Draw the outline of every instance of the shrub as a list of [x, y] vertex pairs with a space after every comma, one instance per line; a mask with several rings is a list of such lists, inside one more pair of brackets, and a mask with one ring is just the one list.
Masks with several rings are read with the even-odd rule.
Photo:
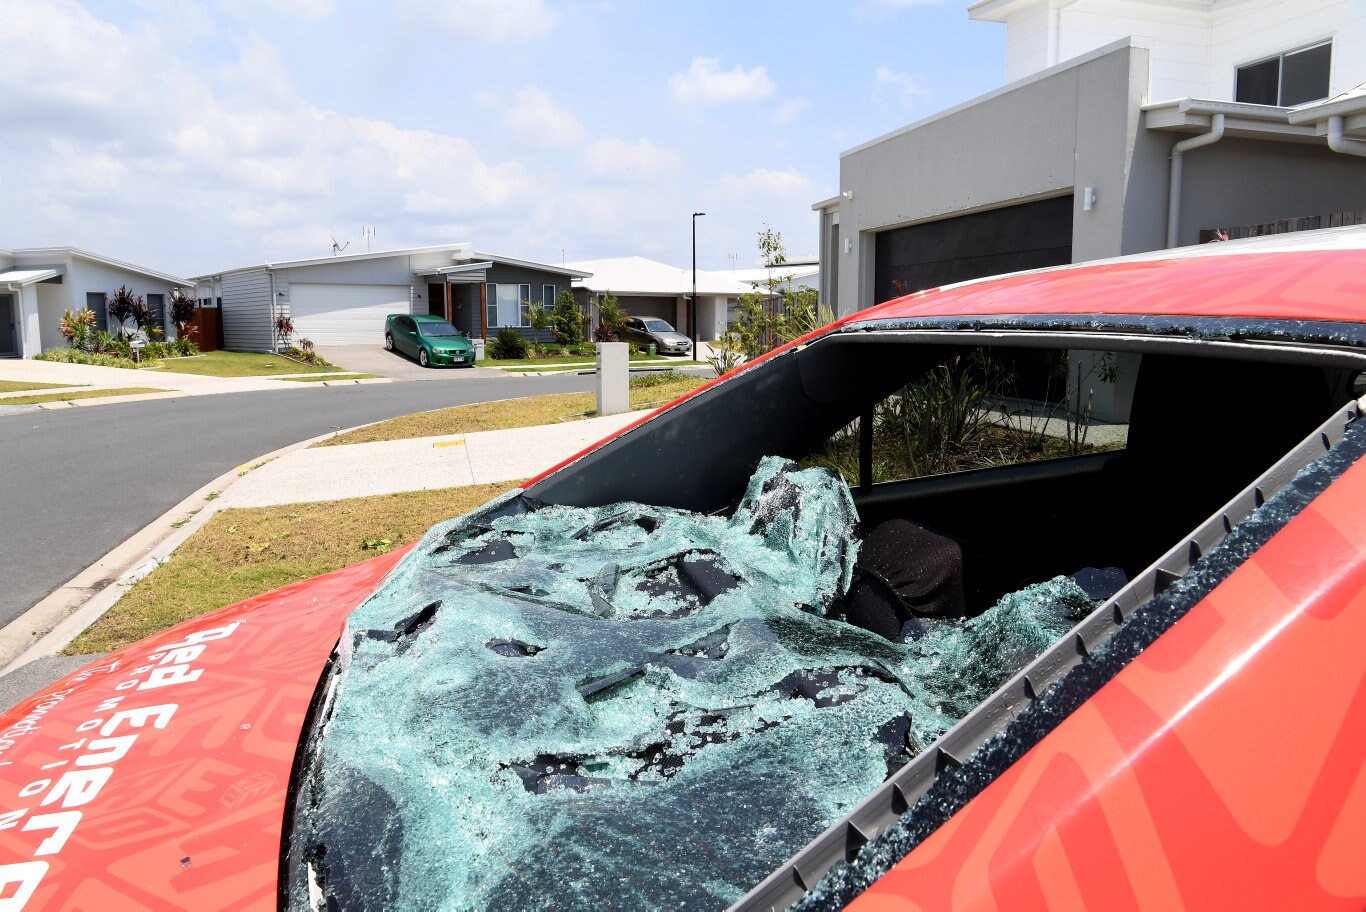
[[199, 354], [199, 348], [195, 340], [188, 335], [181, 335], [172, 342], [168, 344], [173, 347], [176, 356], [185, 357], [191, 356]]
[[156, 360], [167, 357], [172, 353], [170, 346], [167, 343], [159, 341], [151, 341], [143, 345], [139, 353], [139, 357], [144, 361], [151, 360]]
[[171, 292], [169, 302], [169, 310], [172, 324], [176, 330], [177, 339], [189, 337], [197, 333], [198, 328], [191, 325], [196, 303], [181, 290], [177, 289]]
[[127, 321], [145, 312], [142, 296], [133, 294], [126, 286], [121, 286], [112, 297], [106, 297], [106, 306], [109, 317], [117, 324], [119, 338], [124, 339], [128, 334], [126, 326]]
[[557, 340], [563, 345], [577, 345], [583, 341], [582, 318], [577, 304], [571, 292], [566, 290], [559, 293], [551, 314], [551, 328]]
[[489, 357], [498, 360], [508, 360], [525, 358], [528, 350], [527, 342], [512, 327], [505, 327], [499, 330], [493, 342], [489, 347]]
[[595, 346], [591, 343], [581, 341], [571, 346], [566, 346], [566, 348], [572, 348], [572, 354], [577, 357], [591, 357], [595, 356], [596, 352]]
[[76, 311], [66, 310], [60, 323], [60, 332], [71, 347], [75, 349], [86, 350], [95, 331], [95, 313], [87, 308]]
[[551, 312], [547, 310], [542, 303], [529, 304], [527, 321], [533, 330], [532, 346], [537, 355], [542, 354], [542, 347], [540, 339], [541, 335], [551, 324]]
[[38, 355], [34, 359], [55, 362], [134, 369], [141, 366], [130, 359], [104, 354], [87, 352], [77, 349], [55, 349]]
[[[313, 342], [301, 338], [300, 344], [287, 347], [280, 352], [281, 356], [303, 363], [320, 367], [328, 367], [332, 366], [327, 360], [313, 350]], [[303, 349], [302, 343], [307, 343], [308, 347]]]
[[275, 318], [274, 328], [276, 340], [278, 346], [287, 347], [290, 339], [294, 332], [294, 326], [291, 319], [287, 314], [281, 313]]
[[626, 312], [612, 293], [608, 291], [599, 298], [596, 304], [599, 322], [593, 333], [595, 341], [613, 342], [619, 340], [619, 328], [626, 318]]

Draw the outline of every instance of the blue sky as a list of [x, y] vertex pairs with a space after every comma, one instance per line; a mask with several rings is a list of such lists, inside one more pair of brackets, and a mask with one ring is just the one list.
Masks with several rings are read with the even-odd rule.
[[0, 0], [7, 52], [0, 56], [0, 246], [74, 245], [185, 276], [253, 262], [327, 254], [331, 235], [364, 250], [363, 225], [376, 226], [375, 249], [469, 240], [482, 250], [550, 262], [637, 254], [681, 264], [689, 261], [689, 213], [699, 210], [698, 265], [721, 269], [756, 261], [755, 235], [767, 223], [782, 232], [790, 256], [814, 253], [816, 224], [809, 204], [837, 193], [839, 151], [1001, 85], [1004, 27], [968, 21], [965, 0], [863, 0], [854, 3], [560, 2], [553, 0], [221, 0], [217, 2]]

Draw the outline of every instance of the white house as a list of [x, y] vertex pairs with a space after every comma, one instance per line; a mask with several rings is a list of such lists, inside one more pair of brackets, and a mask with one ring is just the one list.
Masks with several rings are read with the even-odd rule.
[[[575, 294], [583, 305], [595, 303], [601, 295], [611, 292], [631, 316], [655, 317], [669, 321], [680, 333], [691, 335], [688, 302], [693, 293], [693, 270], [689, 267], [677, 267], [638, 256], [578, 261], [568, 265], [585, 273], [585, 277], [574, 283]], [[718, 339], [725, 330], [741, 295], [751, 292], [754, 288], [750, 283], [733, 278], [730, 273], [696, 270], [698, 340], [709, 341]]]
[[317, 345], [382, 344], [386, 314], [397, 313], [439, 314], [472, 338], [487, 338], [508, 326], [529, 337], [527, 314], [530, 304], [552, 305], [559, 292], [569, 290], [572, 281], [588, 275], [580, 270], [474, 251], [468, 242], [258, 264], [195, 277], [195, 295], [203, 302], [220, 301], [225, 348], [242, 351], [273, 351], [277, 343], [274, 328], [278, 316], [290, 316], [296, 336], [309, 339]]
[[737, 280], [757, 286], [761, 290], [769, 289], [771, 282], [775, 282], [778, 288], [786, 290], [805, 288], [818, 291], [820, 286], [820, 268], [819, 259], [814, 257], [789, 259], [780, 265], [769, 267], [764, 266], [731, 270], [726, 274]]
[[980, 0], [967, 7], [970, 18], [1006, 27], [1006, 86], [850, 149], [840, 155], [840, 194], [812, 206], [820, 215], [821, 299], [843, 314], [908, 292], [987, 275], [1197, 243], [1223, 235], [1234, 236], [1366, 222], [1366, 2], [1355, 0]]
[[173, 289], [190, 289], [192, 281], [70, 247], [0, 249], [0, 357], [32, 357], [44, 350], [66, 346], [59, 327], [64, 310], [88, 308], [95, 313], [99, 329], [110, 329], [105, 299], [124, 286], [159, 310], [169, 334], [170, 327], [166, 301]]

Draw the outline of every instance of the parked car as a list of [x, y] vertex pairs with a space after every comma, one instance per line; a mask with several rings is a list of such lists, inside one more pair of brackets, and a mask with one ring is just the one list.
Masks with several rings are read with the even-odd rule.
[[[986, 279], [919, 293], [850, 316], [710, 383], [407, 548], [219, 610], [107, 655], [0, 715], [0, 905], [5, 909], [550, 907], [927, 908], [1003, 905], [1174, 908], [1361, 906], [1366, 899], [1360, 820], [1366, 817], [1366, 459], [1366, 384], [1366, 227], [1228, 243]], [[842, 573], [844, 497], [866, 544], [887, 524], [911, 522], [952, 544], [965, 618], [924, 616], [887, 596], [903, 625], [884, 634], [816, 604], [752, 604], [738, 562], [760, 560], [765, 591]], [[1021, 650], [1000, 686], [980, 678], [980, 656], [925, 652], [945, 629], [997, 640], [1003, 607], [1067, 631]], [[976, 706], [933, 705], [906, 719], [896, 713], [931, 671], [990, 694]], [[671, 536], [678, 556], [649, 565], [647, 585], [622, 591], [640, 553]], [[799, 461], [804, 484], [849, 483], [816, 499], [773, 474], [769, 457]], [[1089, 586], [1108, 577], [1075, 625], [1050, 594]], [[796, 526], [829, 533], [813, 550], [789, 549]], [[560, 661], [573, 671], [567, 686], [539, 673]], [[912, 552], [898, 574], [916, 579], [925, 556]], [[544, 531], [571, 527], [551, 555]], [[443, 830], [438, 805], [467, 815]], [[490, 792], [505, 805], [467, 814]], [[625, 737], [648, 722], [657, 736]]]
[[435, 315], [403, 314], [391, 314], [386, 317], [385, 336], [385, 350], [400, 352], [414, 358], [424, 367], [467, 365], [472, 366], [475, 361], [474, 347], [464, 335], [445, 319]]
[[625, 319], [619, 328], [622, 340], [635, 343], [643, 348], [651, 344], [655, 345], [658, 352], [662, 354], [688, 354], [691, 350], [691, 341], [688, 336], [679, 333], [665, 320], [653, 317], [631, 317]]

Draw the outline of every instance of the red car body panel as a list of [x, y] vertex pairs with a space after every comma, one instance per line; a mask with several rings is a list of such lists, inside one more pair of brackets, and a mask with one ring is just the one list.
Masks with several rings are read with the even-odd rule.
[[1223, 317], [1243, 319], [1281, 319], [1360, 322], [1363, 318], [1362, 298], [1366, 291], [1366, 251], [1307, 251], [1272, 253], [1227, 253], [1211, 256], [1104, 263], [1016, 275], [919, 292], [856, 314], [853, 322], [946, 316], [1030, 314], [1090, 314]]
[[137, 909], [275, 909], [287, 791], [303, 725], [319, 679], [349, 613], [377, 586], [407, 548], [195, 618], [118, 651], [17, 706], [0, 718], [0, 860], [0, 910], [35, 908], [107, 912]]
[[1104, 687], [850, 905], [853, 910], [1133, 908], [1360, 909], [1366, 901], [1366, 543], [1366, 465], [1358, 462]]

